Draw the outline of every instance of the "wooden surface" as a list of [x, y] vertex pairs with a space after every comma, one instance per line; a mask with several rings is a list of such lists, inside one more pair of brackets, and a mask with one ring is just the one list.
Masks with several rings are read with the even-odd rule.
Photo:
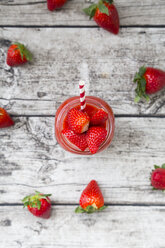
[[[95, 21], [90, 21], [88, 17], [83, 13], [82, 9], [97, 1], [98, 0], [68, 0], [68, 3], [63, 7], [63, 11], [58, 11], [50, 13], [46, 7], [46, 1], [34, 0], [36, 1], [28, 0], [0, 0], [1, 5], [0, 18], [2, 26], [8, 25], [12, 26], [19, 25], [33, 25], [53, 26], [56, 25], [74, 25], [81, 26], [79, 25], [88, 26], [96, 26]], [[119, 13], [121, 25], [164, 25], [165, 8], [165, 4], [164, 0], [138, 0], [128, 0], [130, 1], [122, 0], [116, 0], [115, 3], [117, 7]]]
[[10, 207], [0, 207], [0, 225], [2, 238], [1, 243], [1, 247], [11, 248], [11, 247], [15, 248], [19, 247], [28, 248], [30, 247], [35, 248], [52, 248], [56, 247], [59, 248], [63, 247], [68, 248], [72, 247], [93, 248], [98, 247], [109, 248], [110, 246], [115, 248], [122, 247], [133, 247], [137, 248], [142, 247], [142, 248], [149, 247], [164, 247], [164, 229], [165, 207], [147, 207], [125, 206], [109, 206], [104, 212], [91, 215], [75, 215], [74, 210], [75, 206], [57, 206], [53, 207], [51, 219], [47, 220], [37, 219], [32, 216], [27, 212], [23, 210], [21, 206], [14, 207], [15, 212], [10, 211]]
[[[75, 0], [68, 1], [62, 10], [52, 13], [47, 10], [45, 1], [10, 0], [0, 0], [0, 106], [5, 107], [13, 117], [16, 123], [14, 127], [0, 130], [0, 234], [1, 238], [0, 247], [5, 248], [62, 248], [95, 248], [124, 248], [164, 248], [164, 230], [165, 197], [163, 192], [152, 191], [150, 184], [149, 177], [154, 164], [161, 164], [165, 162], [165, 90], [151, 97], [151, 101], [147, 104], [142, 103], [134, 104], [134, 90], [133, 77], [138, 67], [145, 64], [165, 69], [164, 59], [165, 55], [165, 0], [128, 1], [124, 0], [116, 0], [116, 5], [119, 11], [121, 22], [120, 34], [115, 36], [97, 27], [95, 23], [83, 14], [81, 9], [95, 1]], [[112, 106], [116, 117], [116, 127], [114, 140], [107, 150], [94, 156], [87, 156], [83, 157], [66, 152], [57, 143], [54, 137], [54, 115], [59, 105], [68, 97], [79, 94], [77, 84], [80, 79], [86, 80], [86, 94], [101, 97]], [[81, 192], [91, 179], [97, 179], [105, 198], [105, 202], [109, 206], [104, 212], [91, 215], [74, 215], [74, 210], [78, 203]], [[52, 193], [53, 210], [51, 218], [47, 220], [37, 219], [22, 208], [21, 199], [26, 195], [32, 193], [35, 189], [46, 193]], [[7, 48], [12, 41], [20, 41], [27, 45], [33, 54], [33, 61], [29, 64], [16, 68], [10, 68], [5, 64]]]

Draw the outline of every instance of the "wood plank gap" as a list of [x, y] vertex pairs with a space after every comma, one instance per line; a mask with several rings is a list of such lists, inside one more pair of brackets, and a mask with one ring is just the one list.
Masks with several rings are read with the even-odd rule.
[[[148, 203], [106, 203], [105, 201], [105, 206], [114, 206], [127, 207], [125, 206], [130, 207], [165, 207], [165, 203], [159, 204], [150, 203], [152, 204]], [[71, 206], [75, 207], [79, 205], [77, 202], [77, 204], [73, 203], [54, 203], [52, 202], [51, 206]], [[2, 203], [1, 205], [0, 203], [0, 207], [7, 207], [5, 206], [11, 207], [22, 206], [23, 208], [23, 204], [21, 203]]]
[[[146, 114], [142, 115], [137, 115], [131, 114], [133, 115], [129, 114], [117, 114], [116, 113], [115, 118], [163, 118], [161, 119], [165, 118], [165, 115], [155, 115], [157, 116], [153, 115], [146, 115], [148, 114], [144, 115]], [[37, 114], [33, 115], [16, 115], [10, 114], [12, 118], [13, 117], [53, 117], [53, 118], [56, 116], [52, 115], [35, 115]]]
[[[87, 28], [91, 29], [96, 28], [100, 29], [100, 27], [96, 25], [0, 25], [0, 28], [80, 28], [84, 29], [82, 28]], [[158, 25], [121, 25], [120, 28], [165, 28], [165, 25], [164, 24]]]

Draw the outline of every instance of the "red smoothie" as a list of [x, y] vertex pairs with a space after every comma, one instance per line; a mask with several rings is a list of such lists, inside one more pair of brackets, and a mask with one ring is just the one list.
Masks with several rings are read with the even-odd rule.
[[[77, 95], [76, 97], [71, 97], [61, 104], [56, 113], [55, 120], [55, 135], [58, 143], [66, 150], [73, 153], [83, 155], [92, 155], [89, 150], [89, 148], [85, 149], [87, 150], [81, 151], [80, 149], [70, 142], [64, 136], [62, 132], [65, 129], [69, 128], [67, 119], [67, 115], [70, 110], [74, 108], [80, 110], [80, 99]], [[114, 135], [115, 123], [114, 116], [113, 112], [111, 108], [106, 102], [99, 98], [91, 96], [86, 96], [86, 107], [84, 111], [85, 112], [86, 112], [89, 117], [92, 117], [99, 109], [103, 109], [107, 114], [108, 112], [108, 119], [100, 126], [107, 130], [107, 136], [106, 138], [99, 148], [100, 149], [96, 152], [99, 152], [103, 150], [110, 145]]]

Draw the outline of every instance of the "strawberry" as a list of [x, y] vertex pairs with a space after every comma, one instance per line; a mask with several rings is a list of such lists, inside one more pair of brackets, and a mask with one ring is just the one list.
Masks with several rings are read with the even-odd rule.
[[88, 130], [89, 124], [89, 116], [87, 114], [80, 111], [75, 108], [72, 108], [68, 113], [67, 117], [68, 121], [69, 128], [76, 133], [82, 133]]
[[92, 180], [87, 186], [84, 190], [81, 195], [79, 203], [81, 205], [75, 209], [75, 212], [78, 213], [83, 213], [85, 212], [89, 214], [90, 213], [92, 213], [96, 211], [101, 211], [107, 207], [105, 206], [104, 205], [104, 199], [101, 191], [96, 181], [94, 180]]
[[7, 55], [7, 64], [10, 66], [16, 66], [26, 63], [27, 61], [31, 61], [32, 57], [32, 55], [23, 44], [17, 43], [15, 43], [11, 45], [8, 50]]
[[103, 110], [104, 109], [100, 109], [91, 117], [90, 122], [91, 125], [100, 125], [104, 123], [108, 118], [108, 113]]
[[1, 108], [0, 109], [0, 128], [4, 128], [9, 127], [15, 124], [14, 123], [14, 122], [6, 111], [5, 109]]
[[67, 129], [63, 129], [62, 134], [72, 143], [77, 146], [80, 150], [84, 151], [88, 146], [86, 139], [86, 134], [82, 133], [84, 134], [78, 134], [71, 130], [66, 128]]
[[24, 207], [27, 207], [28, 209], [34, 216], [43, 218], [48, 219], [50, 217], [51, 207], [51, 202], [49, 198], [50, 195], [51, 197], [51, 194], [42, 194], [39, 192], [37, 190], [35, 195], [30, 195], [24, 198], [22, 201], [24, 203]]
[[56, 9], [60, 8], [65, 4], [67, 0], [47, 0], [47, 8], [51, 11], [55, 10]]
[[139, 70], [139, 72], [135, 74], [134, 81], [136, 84], [137, 82], [137, 87], [135, 91], [136, 93], [135, 102], [139, 102], [139, 100], [143, 97], [148, 101], [149, 101], [149, 97], [148, 94], [152, 94], [157, 92], [164, 88], [165, 86], [165, 72], [161, 70], [149, 67], [141, 67]]
[[154, 166], [155, 170], [152, 171], [151, 178], [151, 185], [155, 188], [153, 189], [165, 190], [165, 164], [163, 164], [162, 167], [160, 167], [156, 165]]
[[115, 34], [118, 34], [119, 30], [119, 18], [117, 10], [114, 4], [113, 5], [113, 0], [100, 0], [98, 4], [93, 4], [89, 7], [84, 9], [83, 11], [88, 15], [90, 16], [90, 20], [92, 17], [98, 25], [106, 30]]
[[107, 134], [107, 130], [105, 128], [96, 126], [97, 127], [90, 127], [88, 131], [87, 132], [87, 142], [89, 149], [92, 154], [95, 154], [98, 150], [103, 141], [106, 139]]

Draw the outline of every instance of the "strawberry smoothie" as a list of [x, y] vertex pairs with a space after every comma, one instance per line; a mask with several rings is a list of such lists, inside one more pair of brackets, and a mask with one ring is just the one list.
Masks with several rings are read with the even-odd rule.
[[56, 113], [55, 122], [55, 135], [58, 142], [64, 149], [70, 152], [83, 155], [91, 155], [99, 152], [103, 150], [109, 146], [113, 138], [114, 134], [114, 115], [112, 110], [110, 106], [106, 102], [99, 98], [91, 96], [86, 96], [86, 107], [82, 112], [80, 104], [80, 98], [77, 96], [68, 99], [61, 104]]

